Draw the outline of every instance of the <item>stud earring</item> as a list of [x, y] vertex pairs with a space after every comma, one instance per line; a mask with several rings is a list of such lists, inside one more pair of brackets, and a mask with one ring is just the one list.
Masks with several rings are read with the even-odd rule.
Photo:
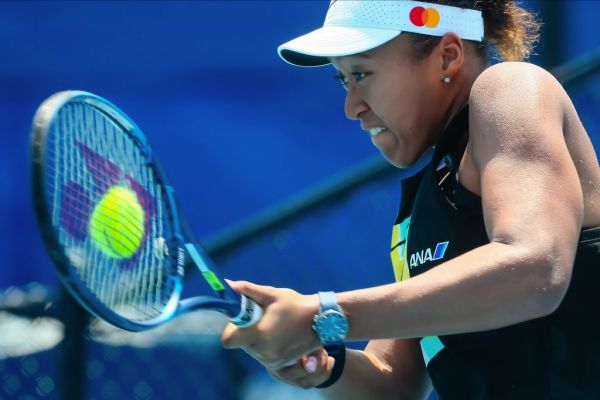
[[446, 84], [450, 84], [451, 82], [451, 78], [448, 76], [444, 76], [442, 79], [443, 83]]

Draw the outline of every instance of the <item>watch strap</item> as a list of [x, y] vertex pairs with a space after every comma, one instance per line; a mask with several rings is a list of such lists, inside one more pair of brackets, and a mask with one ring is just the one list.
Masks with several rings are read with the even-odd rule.
[[324, 382], [314, 387], [321, 389], [326, 388], [332, 385], [339, 380], [341, 376], [345, 366], [345, 362], [346, 350], [344, 344], [337, 344], [333, 345], [328, 345], [323, 347], [327, 352], [329, 356], [333, 357], [335, 361], [330, 377]]
[[321, 306], [320, 312], [323, 312], [329, 309], [333, 309], [337, 311], [341, 312], [341, 308], [338, 304], [336, 298], [335, 292], [331, 291], [326, 292], [319, 292], [320, 304], [320, 308]]

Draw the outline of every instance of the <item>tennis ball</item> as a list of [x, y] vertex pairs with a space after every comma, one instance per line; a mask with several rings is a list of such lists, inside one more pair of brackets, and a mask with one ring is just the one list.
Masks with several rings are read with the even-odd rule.
[[139, 249], [144, 233], [144, 210], [139, 202], [135, 193], [131, 189], [120, 186], [113, 186], [106, 193], [95, 207], [90, 220], [89, 228], [92, 241], [105, 254], [116, 259], [125, 259], [130, 257]]

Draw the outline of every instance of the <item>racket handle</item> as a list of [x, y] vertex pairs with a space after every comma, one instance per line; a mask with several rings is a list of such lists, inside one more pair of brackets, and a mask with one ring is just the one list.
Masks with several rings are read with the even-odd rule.
[[250, 327], [257, 323], [263, 316], [263, 311], [262, 307], [257, 304], [250, 298], [242, 294], [240, 297], [240, 311], [238, 315], [234, 317], [230, 318], [230, 322], [242, 328]]

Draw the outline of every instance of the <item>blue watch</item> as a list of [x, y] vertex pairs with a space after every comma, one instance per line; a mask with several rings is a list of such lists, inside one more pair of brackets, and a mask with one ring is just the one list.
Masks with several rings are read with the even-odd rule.
[[334, 292], [319, 292], [320, 305], [319, 313], [314, 316], [312, 327], [321, 342], [324, 346], [342, 344], [347, 335], [349, 327], [348, 322], [341, 308], [338, 304]]

